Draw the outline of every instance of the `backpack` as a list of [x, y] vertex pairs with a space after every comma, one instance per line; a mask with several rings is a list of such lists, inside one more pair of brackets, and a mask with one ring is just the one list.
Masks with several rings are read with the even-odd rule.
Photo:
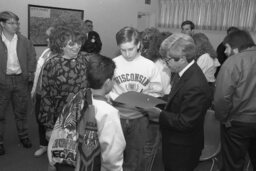
[[[90, 89], [85, 89], [80, 91], [70, 99], [64, 107], [62, 111], [55, 124], [54, 128], [52, 132], [48, 146], [48, 156], [49, 162], [52, 166], [57, 163], [74, 166], [75, 167], [77, 166], [77, 169], [83, 168], [83, 171], [87, 171], [86, 168], [91, 168], [90, 165], [94, 165], [94, 162], [100, 159], [100, 147], [97, 132], [97, 123], [95, 118], [95, 114], [94, 107], [92, 104], [92, 97]], [[84, 158], [84, 149], [87, 149], [86, 154], [87, 158]], [[93, 139], [93, 143], [83, 143], [86, 142], [91, 142]], [[80, 159], [77, 165], [78, 158]], [[79, 158], [78, 156], [83, 156]], [[95, 162], [99, 163], [100, 166], [100, 162]]]

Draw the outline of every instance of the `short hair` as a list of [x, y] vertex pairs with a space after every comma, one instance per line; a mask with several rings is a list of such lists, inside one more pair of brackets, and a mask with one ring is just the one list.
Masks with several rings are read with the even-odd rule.
[[217, 54], [215, 50], [209, 40], [207, 36], [203, 33], [195, 33], [192, 37], [195, 43], [196, 47], [196, 56], [194, 57], [198, 58], [202, 55], [206, 53], [208, 53], [209, 54], [212, 59], [213, 57], [213, 59], [217, 57]]
[[87, 22], [92, 23], [94, 22], [92, 20], [88, 20], [88, 19], [83, 22], [85, 23], [89, 23]]
[[52, 30], [50, 34], [49, 39], [50, 48], [53, 53], [62, 54], [63, 52], [63, 46], [64, 48], [67, 44], [68, 40], [72, 40], [74, 42], [78, 43], [82, 45], [84, 42], [86, 38], [86, 36], [80, 29], [69, 26], [58, 26]]
[[131, 27], [125, 27], [123, 28], [116, 33], [116, 41], [118, 46], [122, 44], [123, 43], [132, 42], [133, 40], [136, 46], [141, 40], [139, 32], [135, 28]]
[[14, 13], [9, 11], [4, 11], [0, 13], [0, 22], [5, 22], [10, 19], [15, 19], [13, 20], [19, 21], [19, 17]]
[[247, 31], [243, 30], [240, 30], [232, 32], [225, 37], [223, 41], [224, 46], [226, 44], [231, 45], [229, 46], [233, 49], [237, 48], [240, 52], [241, 51], [250, 47], [255, 46], [255, 44], [251, 36]]
[[87, 78], [89, 85], [90, 88], [95, 89], [101, 89], [104, 83], [107, 79], [112, 79], [114, 74], [114, 71], [116, 66], [112, 59], [99, 54], [92, 54], [89, 59], [87, 73]]
[[163, 58], [173, 58], [176, 60], [177, 60], [182, 57], [185, 56], [188, 62], [191, 62], [195, 57], [195, 47], [194, 40], [188, 35], [181, 33], [174, 33], [163, 41], [160, 48], [160, 53]]
[[227, 29], [227, 34], [229, 34], [235, 31], [241, 30], [239, 28], [232, 26]]
[[181, 28], [185, 25], [190, 25], [191, 30], [193, 30], [195, 28], [195, 24], [191, 21], [189, 20], [187, 20], [183, 22], [182, 21]]

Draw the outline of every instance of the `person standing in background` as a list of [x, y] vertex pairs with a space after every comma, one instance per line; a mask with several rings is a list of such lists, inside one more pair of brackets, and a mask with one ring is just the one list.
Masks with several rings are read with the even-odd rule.
[[100, 53], [100, 52], [102, 48], [102, 44], [99, 34], [97, 32], [93, 31], [93, 22], [90, 20], [85, 20], [85, 26], [86, 32], [85, 30], [87, 37], [87, 39], [82, 46], [81, 49], [82, 52], [93, 53]]
[[220, 64], [217, 58], [217, 55], [207, 36], [203, 33], [194, 33], [192, 37], [194, 40], [196, 47], [196, 55], [195, 59], [198, 65], [202, 70], [207, 80], [209, 85], [211, 88], [212, 89], [211, 94], [212, 100], [213, 98], [213, 97], [215, 86], [215, 80], [216, 82], [215, 75], [214, 75], [218, 66], [220, 66]]
[[4, 143], [4, 133], [5, 113], [10, 102], [12, 103], [16, 124], [19, 139], [24, 148], [31, 148], [32, 144], [29, 138], [28, 130], [27, 117], [27, 107], [29, 98], [28, 85], [29, 81], [33, 80], [33, 77], [36, 66], [36, 53], [31, 41], [30, 41], [18, 32], [19, 30], [19, 17], [12, 12], [8, 11], [0, 12], [1, 39], [0, 40], [0, 58], [1, 62], [0, 67], [0, 129], [0, 155], [4, 155], [5, 151], [3, 143]]
[[194, 33], [195, 25], [192, 21], [188, 20], [187, 20], [183, 22], [182, 21], [181, 28], [181, 33], [188, 34], [186, 35], [192, 36]]
[[216, 117], [221, 123], [221, 151], [223, 163], [221, 171], [239, 171], [243, 169], [247, 152], [248, 152], [254, 169], [256, 169], [256, 107], [255, 103], [256, 97], [256, 80], [255, 76], [256, 70], [256, 46], [250, 34], [246, 31], [242, 30], [238, 30], [227, 35], [224, 39], [223, 43], [226, 48], [225, 53], [228, 57], [224, 64], [222, 66], [218, 75], [216, 83], [216, 88], [214, 98], [214, 108]]
[[[225, 46], [222, 41], [218, 46], [216, 51], [217, 53], [217, 57], [219, 61], [220, 65], [218, 68], [217, 66], [217, 69], [215, 73], [215, 77], [217, 78], [218, 73], [222, 64], [223, 64], [228, 57], [225, 53], [225, 49], [227, 48]], [[240, 30], [236, 27], [232, 27], [234, 26], [230, 27], [227, 30], [227, 35], [235, 31], [236, 31]]]

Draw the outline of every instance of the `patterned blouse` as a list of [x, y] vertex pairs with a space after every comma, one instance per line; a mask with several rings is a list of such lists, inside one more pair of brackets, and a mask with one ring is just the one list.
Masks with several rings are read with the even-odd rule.
[[42, 78], [42, 93], [40, 107], [39, 117], [39, 121], [48, 128], [52, 129], [68, 98], [77, 93], [78, 91], [87, 87], [87, 82], [86, 73], [88, 61], [87, 60], [89, 54], [79, 54], [77, 58], [73, 59], [66, 59], [59, 55], [52, 58], [47, 62], [44, 68]]

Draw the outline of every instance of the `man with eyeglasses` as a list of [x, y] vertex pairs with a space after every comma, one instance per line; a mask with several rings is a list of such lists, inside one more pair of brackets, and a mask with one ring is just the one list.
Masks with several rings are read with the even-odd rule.
[[32, 144], [29, 138], [28, 132], [27, 115], [27, 107], [29, 98], [28, 85], [29, 80], [33, 81], [33, 75], [35, 70], [36, 64], [36, 53], [34, 48], [31, 42], [26, 38], [22, 35], [18, 33], [19, 29], [19, 17], [12, 12], [8, 11], [0, 12], [0, 30], [1, 34], [0, 43], [0, 62], [1, 60], [0, 69], [0, 134], [0, 155], [4, 155], [5, 151], [3, 143], [4, 143], [4, 133], [5, 113], [10, 101], [12, 103], [13, 111], [15, 118], [18, 135], [20, 141], [24, 148], [31, 148]]
[[195, 61], [194, 59], [195, 55], [195, 45], [193, 39], [188, 35], [181, 33], [174, 33], [163, 41], [160, 48], [160, 54], [165, 60], [168, 66], [176, 75], [176, 83], [172, 87], [167, 103], [163, 110], [156, 108], [148, 109], [149, 115], [151, 119], [159, 119], [160, 130], [162, 134], [163, 161], [165, 169], [165, 171], [191, 171], [195, 169], [198, 163], [204, 144], [204, 131], [203, 127], [205, 114], [211, 102], [210, 99], [210, 88], [202, 71]]
[[102, 43], [99, 35], [97, 32], [93, 31], [93, 22], [90, 20], [85, 20], [85, 26], [86, 30], [85, 30], [87, 35], [87, 39], [84, 43], [81, 48], [81, 51], [89, 53], [93, 53], [97, 54], [100, 53], [102, 47]]

